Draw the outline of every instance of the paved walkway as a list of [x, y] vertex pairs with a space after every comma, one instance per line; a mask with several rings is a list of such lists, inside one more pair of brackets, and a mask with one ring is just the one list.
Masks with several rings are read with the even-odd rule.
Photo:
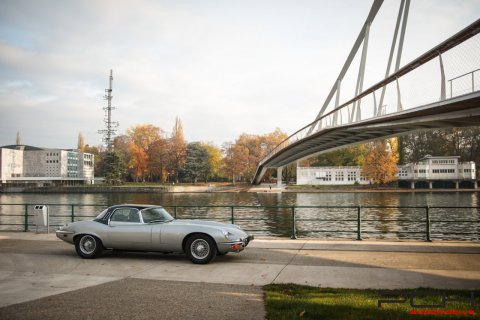
[[[65, 302], [74, 309], [70, 311], [75, 315], [75, 302], [79, 305], [79, 315], [91, 304], [107, 312], [109, 303], [125, 311], [129, 318], [149, 318], [148, 314], [158, 315], [153, 311], [174, 312], [176, 308], [164, 307], [168, 303], [173, 306], [185, 305], [182, 310], [168, 315], [183, 318], [209, 314], [207, 318], [252, 319], [261, 319], [265, 318], [261, 286], [270, 283], [293, 283], [324, 287], [347, 288], [373, 288], [386, 289], [428, 287], [439, 288], [480, 289], [480, 242], [451, 242], [325, 241], [309, 239], [294, 239], [262, 238], [254, 240], [244, 252], [218, 257], [208, 265], [194, 265], [184, 255], [149, 253], [109, 252], [95, 260], [78, 259], [73, 246], [56, 239], [53, 234], [16, 233], [0, 232], [0, 319], [27, 319], [28, 315], [41, 309], [58, 311]], [[142, 316], [136, 308], [138, 301], [142, 301], [140, 305], [150, 310]], [[103, 313], [99, 310], [97, 319]]]

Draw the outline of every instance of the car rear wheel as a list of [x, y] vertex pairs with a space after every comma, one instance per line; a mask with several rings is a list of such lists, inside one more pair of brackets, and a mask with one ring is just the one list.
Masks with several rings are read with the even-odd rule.
[[97, 257], [103, 250], [102, 242], [96, 237], [91, 235], [85, 234], [87, 235], [82, 235], [76, 238], [75, 245], [76, 251], [79, 256], [83, 258], [89, 259]]
[[203, 235], [193, 235], [187, 240], [186, 247], [186, 254], [191, 261], [196, 264], [206, 264], [215, 258], [217, 254], [217, 250], [214, 242], [209, 236]]

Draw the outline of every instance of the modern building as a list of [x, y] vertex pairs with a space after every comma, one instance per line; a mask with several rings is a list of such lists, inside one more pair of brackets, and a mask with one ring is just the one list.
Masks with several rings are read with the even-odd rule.
[[19, 186], [30, 185], [39, 186], [92, 184], [94, 180], [94, 155], [76, 150], [52, 149], [48, 149], [22, 145], [12, 145], [0, 147], [0, 180], [1, 184], [7, 184], [11, 186]]
[[[418, 162], [404, 165], [398, 166], [398, 178], [399, 182], [408, 182], [413, 190], [417, 184], [424, 184], [429, 188], [433, 188], [435, 183], [449, 183], [458, 188], [462, 182], [469, 182], [475, 189], [479, 187], [476, 178], [476, 170], [474, 162], [459, 162], [459, 156], [444, 156], [436, 157], [427, 155]], [[361, 167], [297, 167], [297, 185], [342, 185], [365, 184], [370, 184], [370, 180], [363, 175]]]
[[370, 180], [365, 177], [362, 173], [362, 168], [355, 166], [348, 166], [344, 167], [297, 167], [297, 185], [343, 185], [366, 184], [370, 184]]

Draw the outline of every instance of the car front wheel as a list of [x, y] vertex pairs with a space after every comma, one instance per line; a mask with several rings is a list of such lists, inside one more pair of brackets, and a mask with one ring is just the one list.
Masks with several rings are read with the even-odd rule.
[[89, 259], [97, 257], [101, 253], [103, 249], [102, 243], [96, 236], [88, 235], [82, 235], [76, 238], [75, 245], [76, 251], [79, 256], [83, 258]]
[[217, 254], [217, 250], [214, 241], [209, 237], [205, 235], [192, 235], [188, 240], [186, 244], [186, 254], [193, 263], [198, 264], [206, 264], [215, 258]]

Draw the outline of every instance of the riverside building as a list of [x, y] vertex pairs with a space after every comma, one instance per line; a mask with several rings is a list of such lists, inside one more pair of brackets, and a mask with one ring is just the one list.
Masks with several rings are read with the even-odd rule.
[[297, 167], [297, 185], [343, 185], [366, 184], [370, 184], [370, 181], [362, 173], [362, 168], [357, 166], [348, 166], [344, 167], [341, 166], [337, 167]]
[[398, 166], [398, 178], [399, 182], [403, 181], [410, 184], [410, 188], [415, 189], [416, 185], [425, 185], [431, 189], [435, 186], [433, 185], [445, 186], [454, 185], [454, 187], [458, 189], [461, 183], [467, 182], [476, 189], [478, 188], [478, 183], [476, 179], [476, 167], [474, 162], [459, 162], [459, 156], [433, 156], [427, 155], [418, 162], [406, 164], [407, 165]]
[[[438, 157], [427, 155], [418, 162], [398, 166], [398, 171], [397, 175], [400, 186], [407, 184], [411, 188], [420, 187], [433, 188], [437, 186], [444, 187], [452, 187], [459, 188], [461, 184], [465, 184], [469, 187], [478, 188], [478, 183], [476, 179], [476, 170], [474, 162], [459, 162], [459, 156], [440, 156]], [[361, 167], [354, 166], [350, 167], [297, 167], [297, 185], [338, 185], [371, 184], [370, 180], [363, 175]]]
[[2, 185], [17, 186], [24, 186], [28, 185], [33, 186], [74, 185], [93, 184], [94, 178], [94, 155], [76, 150], [54, 149], [39, 148], [30, 146], [20, 145], [5, 146], [0, 148], [0, 181]]

